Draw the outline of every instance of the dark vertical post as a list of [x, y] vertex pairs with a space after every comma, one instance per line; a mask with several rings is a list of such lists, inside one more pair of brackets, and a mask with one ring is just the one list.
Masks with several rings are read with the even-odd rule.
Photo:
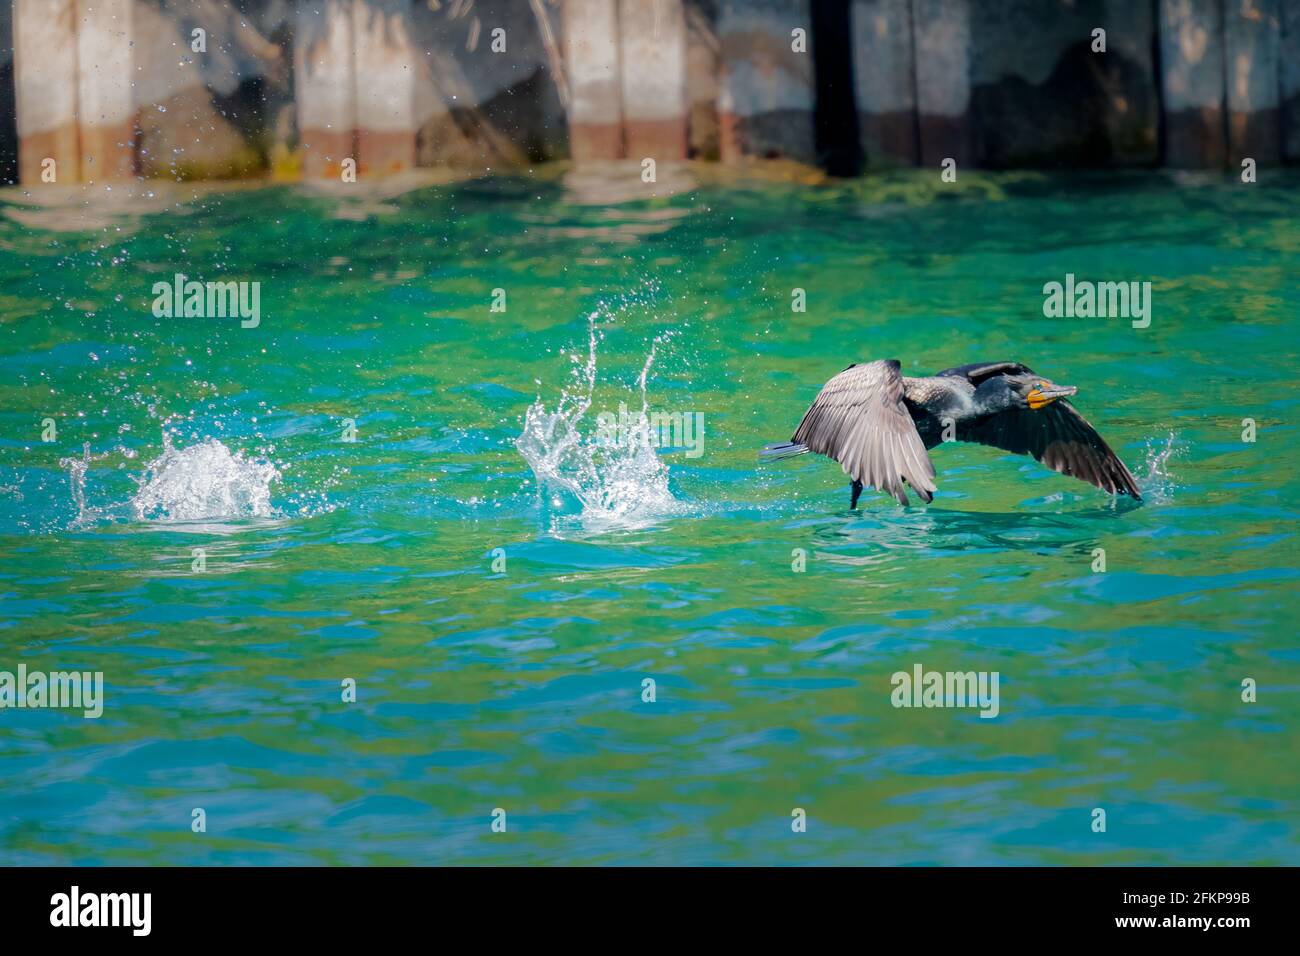
[[814, 120], [816, 149], [821, 164], [828, 173], [835, 176], [856, 176], [862, 171], [863, 154], [859, 137], [858, 114], [855, 98], [853, 63], [853, 34], [849, 4], [841, 0], [813, 0], [811, 8], [812, 50], [814, 56], [815, 90]]
[[12, 3], [0, 3], [0, 185], [16, 183], [18, 179], [18, 136], [17, 131], [14, 59], [13, 8]]

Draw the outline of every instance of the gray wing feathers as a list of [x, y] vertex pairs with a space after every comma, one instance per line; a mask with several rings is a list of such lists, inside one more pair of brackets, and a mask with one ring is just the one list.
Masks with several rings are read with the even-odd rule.
[[898, 361], [890, 360], [851, 366], [826, 383], [790, 440], [840, 462], [846, 474], [865, 485], [889, 493], [902, 504], [908, 504], [904, 480], [927, 502], [933, 499], [935, 470], [903, 400], [904, 386]]

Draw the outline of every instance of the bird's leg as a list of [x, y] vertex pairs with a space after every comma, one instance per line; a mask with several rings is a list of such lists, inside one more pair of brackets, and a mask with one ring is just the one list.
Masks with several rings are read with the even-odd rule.
[[851, 497], [850, 510], [855, 510], [859, 498], [863, 490], [864, 486], [861, 481], [853, 480], [851, 487]]

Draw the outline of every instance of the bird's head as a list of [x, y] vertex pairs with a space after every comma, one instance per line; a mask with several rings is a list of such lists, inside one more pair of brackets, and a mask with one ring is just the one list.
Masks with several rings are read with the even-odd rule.
[[1059, 399], [1075, 395], [1078, 387], [1058, 385], [1040, 376], [1034, 375], [1009, 376], [1011, 389], [1019, 404], [1032, 410], [1040, 410]]

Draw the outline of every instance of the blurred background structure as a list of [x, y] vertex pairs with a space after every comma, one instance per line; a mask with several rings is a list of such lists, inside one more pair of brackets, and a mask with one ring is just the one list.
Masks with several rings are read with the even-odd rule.
[[566, 158], [580, 164], [625, 159], [640, 161], [789, 159], [847, 176], [895, 166], [936, 166], [950, 157], [962, 168], [1158, 166], [1236, 169], [1246, 157], [1263, 166], [1300, 161], [1300, 0], [174, 0], [0, 0], [0, 182], [109, 182], [133, 179], [340, 178], [351, 159], [359, 176], [376, 177], [428, 166], [480, 174]]

